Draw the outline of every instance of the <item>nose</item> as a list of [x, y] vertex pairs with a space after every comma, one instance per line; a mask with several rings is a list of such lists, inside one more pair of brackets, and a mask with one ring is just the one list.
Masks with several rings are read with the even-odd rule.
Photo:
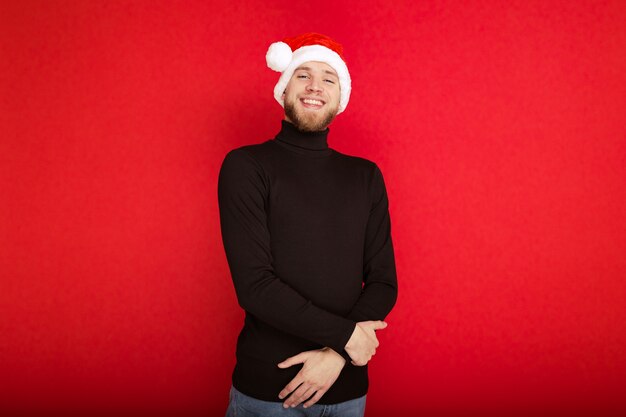
[[309, 83], [306, 88], [307, 88], [307, 91], [315, 92], [319, 92], [323, 91], [322, 85], [317, 78], [318, 77], [312, 77]]

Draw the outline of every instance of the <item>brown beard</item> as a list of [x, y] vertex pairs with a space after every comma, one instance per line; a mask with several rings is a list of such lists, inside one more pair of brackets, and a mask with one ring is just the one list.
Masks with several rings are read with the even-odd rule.
[[329, 109], [323, 117], [318, 119], [314, 114], [310, 114], [314, 117], [306, 117], [306, 114], [299, 114], [296, 110], [294, 101], [289, 101], [285, 98], [284, 107], [285, 114], [298, 130], [305, 132], [310, 132], [321, 131], [327, 128], [328, 126], [333, 120], [337, 114], [338, 110], [338, 106], [333, 109]]

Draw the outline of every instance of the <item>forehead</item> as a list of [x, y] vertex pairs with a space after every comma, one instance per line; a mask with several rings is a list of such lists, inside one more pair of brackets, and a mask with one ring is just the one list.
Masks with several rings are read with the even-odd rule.
[[322, 72], [327, 73], [333, 75], [337, 77], [336, 71], [328, 64], [324, 62], [314, 61], [309, 61], [304, 63], [297, 67], [295, 71], [302, 70], [306, 70], [316, 72]]

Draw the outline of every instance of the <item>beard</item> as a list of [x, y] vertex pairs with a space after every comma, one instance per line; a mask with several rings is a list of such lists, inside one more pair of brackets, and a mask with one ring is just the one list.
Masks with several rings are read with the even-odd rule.
[[299, 112], [296, 108], [296, 104], [295, 100], [289, 100], [285, 97], [284, 104], [284, 108], [285, 114], [291, 122], [295, 125], [298, 130], [305, 132], [313, 132], [325, 130], [334, 119], [338, 111], [338, 105], [334, 108], [327, 109], [323, 114], [313, 111], [306, 111], [302, 110]]

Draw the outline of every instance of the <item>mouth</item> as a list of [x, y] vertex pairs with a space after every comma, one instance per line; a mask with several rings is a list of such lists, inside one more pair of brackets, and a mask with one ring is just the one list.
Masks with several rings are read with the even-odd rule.
[[325, 102], [321, 100], [313, 98], [300, 98], [300, 101], [305, 108], [315, 110], [321, 109], [324, 106]]

